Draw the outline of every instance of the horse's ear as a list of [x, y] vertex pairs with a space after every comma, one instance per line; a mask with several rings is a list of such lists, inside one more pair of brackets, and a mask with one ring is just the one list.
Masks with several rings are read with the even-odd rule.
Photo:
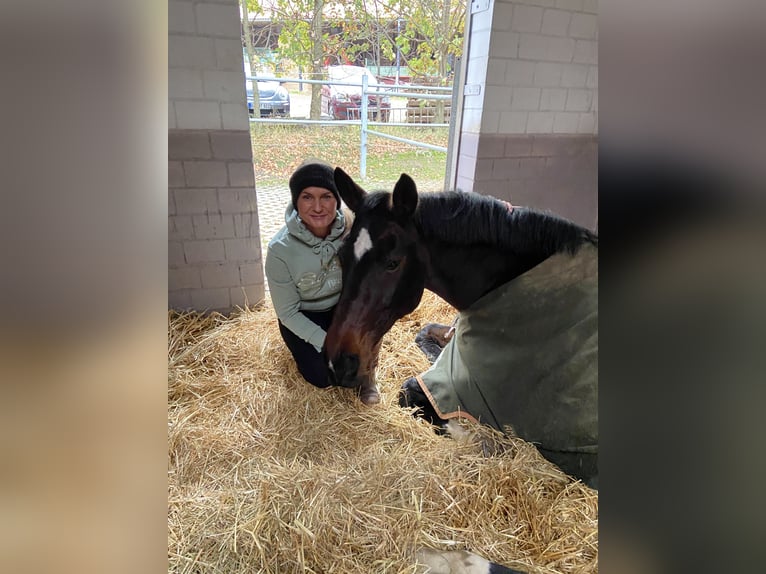
[[394, 210], [398, 215], [411, 216], [414, 212], [418, 203], [418, 195], [416, 185], [413, 179], [406, 174], [402, 173], [393, 190], [393, 206]]
[[362, 188], [343, 170], [337, 166], [334, 171], [334, 180], [340, 196], [351, 211], [356, 212], [362, 201], [368, 193]]

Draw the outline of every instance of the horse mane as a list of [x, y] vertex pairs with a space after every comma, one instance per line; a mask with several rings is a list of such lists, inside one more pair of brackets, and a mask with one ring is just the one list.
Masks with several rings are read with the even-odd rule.
[[568, 220], [546, 213], [527, 208], [512, 207], [494, 198], [474, 193], [449, 191], [436, 193], [420, 194], [415, 219], [416, 224], [424, 236], [455, 244], [468, 245], [484, 244], [495, 245], [520, 255], [543, 253], [545, 257], [561, 252], [575, 254], [584, 242], [598, 246], [598, 238], [596, 234]]

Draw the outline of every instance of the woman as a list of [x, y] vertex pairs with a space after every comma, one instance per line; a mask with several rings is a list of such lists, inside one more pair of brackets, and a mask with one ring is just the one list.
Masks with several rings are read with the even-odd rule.
[[[312, 385], [322, 388], [330, 385], [322, 348], [342, 286], [342, 276], [337, 254], [346, 231], [346, 218], [340, 208], [340, 199], [334, 180], [334, 169], [322, 162], [309, 162], [302, 165], [294, 172], [289, 181], [292, 202], [287, 206], [285, 217], [286, 225], [278, 231], [268, 245], [265, 269], [272, 301], [278, 318], [280, 333], [296, 362], [300, 373]], [[379, 401], [377, 391], [370, 391], [360, 399], [369, 404]]]

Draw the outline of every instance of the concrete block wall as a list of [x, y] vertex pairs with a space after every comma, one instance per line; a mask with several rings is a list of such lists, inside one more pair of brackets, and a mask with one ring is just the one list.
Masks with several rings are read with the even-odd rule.
[[169, 158], [168, 207], [169, 271], [169, 308], [227, 312], [238, 306], [260, 303], [265, 294], [260, 237], [248, 116], [245, 100], [243, 65], [238, 0], [170, 0], [169, 5]]
[[457, 170], [457, 187], [499, 197], [513, 203], [552, 211], [592, 228], [597, 226], [598, 47], [597, 0], [492, 0], [488, 11], [473, 14], [466, 84], [476, 83], [482, 86], [477, 95], [466, 95]]

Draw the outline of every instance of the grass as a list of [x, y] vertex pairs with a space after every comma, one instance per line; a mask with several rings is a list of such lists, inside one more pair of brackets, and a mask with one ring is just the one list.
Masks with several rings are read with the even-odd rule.
[[[357, 126], [283, 125], [251, 124], [251, 131], [256, 178], [260, 182], [286, 182], [295, 168], [307, 158], [316, 158], [341, 167], [355, 178], [359, 178], [361, 128]], [[442, 190], [446, 167], [446, 153], [429, 150], [375, 136], [368, 136], [367, 177], [364, 185], [370, 189], [382, 188], [390, 189], [403, 171], [412, 176], [423, 191]], [[448, 138], [448, 128], [420, 127], [385, 127], [375, 126], [375, 130], [397, 136], [446, 147]]]

